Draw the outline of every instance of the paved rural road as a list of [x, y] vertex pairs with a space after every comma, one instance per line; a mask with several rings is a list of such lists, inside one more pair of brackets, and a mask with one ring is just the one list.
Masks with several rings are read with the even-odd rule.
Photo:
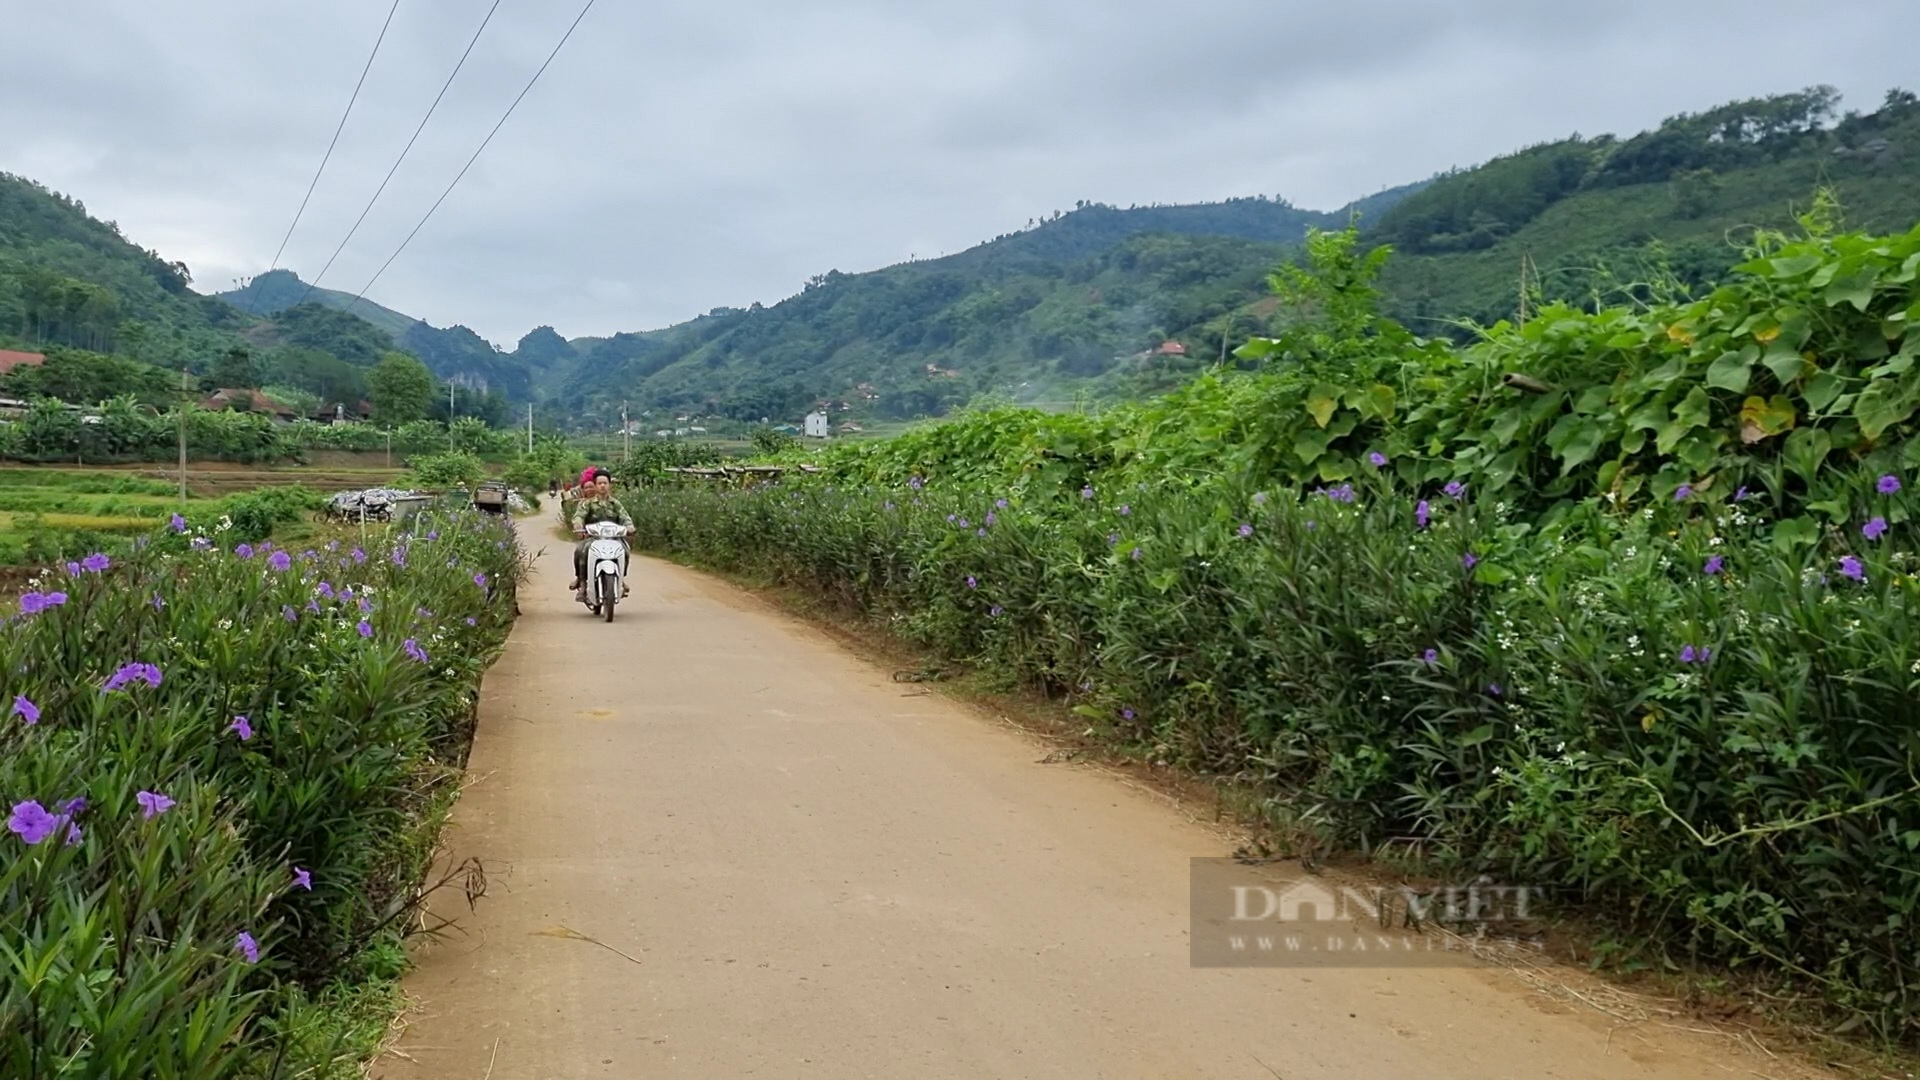
[[568, 546], [548, 541], [504, 658], [486, 678], [472, 777], [446, 839], [451, 860], [482, 859], [491, 886], [472, 914], [457, 895], [436, 908], [461, 918], [461, 933], [424, 948], [407, 986], [419, 1005], [378, 1078], [749, 1076], [1687, 1077], [1793, 1073], [1756, 1049], [1654, 1023], [1624, 1026], [1605, 1014], [1533, 993], [1512, 974], [1488, 969], [1196, 969], [1189, 965], [1189, 858], [1227, 855], [1231, 844], [1158, 798], [1098, 768], [1038, 763], [1045, 750], [991, 718], [892, 678], [822, 635], [724, 584], [664, 563], [635, 559], [632, 599], [607, 626], [566, 597]]

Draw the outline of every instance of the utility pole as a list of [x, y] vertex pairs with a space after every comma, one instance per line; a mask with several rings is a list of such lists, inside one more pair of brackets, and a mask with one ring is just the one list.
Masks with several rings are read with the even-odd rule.
[[448, 419], [449, 433], [449, 448], [450, 452], [456, 449], [453, 425], [454, 417], [454, 393], [455, 387], [451, 377], [449, 383], [449, 415]]
[[622, 410], [623, 458], [630, 458], [630, 423], [628, 413], [628, 404], [623, 401]]
[[184, 509], [187, 498], [187, 459], [186, 414], [189, 403], [189, 374], [183, 363], [182, 376], [182, 398], [177, 407], [178, 433], [179, 499]]
[[527, 436], [527, 450], [528, 454], [532, 454], [534, 447], [533, 405], [529, 402], [528, 409]]

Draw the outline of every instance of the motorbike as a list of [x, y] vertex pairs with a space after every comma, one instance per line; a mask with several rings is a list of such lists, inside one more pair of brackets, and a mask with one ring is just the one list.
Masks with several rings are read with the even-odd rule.
[[607, 622], [613, 622], [616, 601], [621, 597], [623, 588], [622, 567], [626, 554], [624, 539], [628, 529], [617, 522], [598, 522], [586, 525], [585, 531], [589, 539], [587, 554], [587, 575], [584, 583], [586, 604], [594, 615], [603, 615]]

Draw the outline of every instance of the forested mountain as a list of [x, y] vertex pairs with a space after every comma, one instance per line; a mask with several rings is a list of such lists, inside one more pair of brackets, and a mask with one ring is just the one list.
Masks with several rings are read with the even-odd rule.
[[1279, 318], [1266, 279], [1311, 227], [1339, 228], [1358, 212], [1366, 240], [1397, 249], [1381, 281], [1386, 311], [1424, 333], [1463, 334], [1549, 297], [1609, 302], [1704, 284], [1730, 264], [1727, 248], [1755, 226], [1786, 227], [1821, 185], [1838, 191], [1850, 226], [1887, 231], [1911, 226], [1920, 205], [1920, 101], [1895, 89], [1870, 112], [1844, 112], [1831, 89], [1819, 87], [1678, 116], [1631, 138], [1572, 136], [1317, 213], [1264, 194], [1200, 205], [1122, 207], [1082, 202], [962, 252], [852, 275], [828, 269], [779, 304], [724, 308], [670, 328], [569, 341], [543, 326], [502, 352], [462, 325], [444, 329], [276, 270], [215, 298], [193, 293], [188, 269], [133, 244], [74, 200], [0, 173], [0, 344], [85, 351], [66, 371], [125, 375], [130, 390], [160, 386], [140, 365], [205, 372], [244, 349], [247, 364], [228, 364], [292, 395], [345, 402], [365, 393], [369, 368], [391, 350], [415, 354], [437, 378], [457, 384], [456, 409], [499, 417], [533, 399], [561, 408], [577, 425], [603, 427], [620, 408], [791, 420], [820, 400], [846, 401], [857, 415], [904, 419], [945, 411], [986, 391], [1038, 403], [1159, 390], [1220, 357]]
[[242, 282], [236, 289], [220, 292], [216, 296], [249, 314], [271, 316], [303, 303], [314, 303], [362, 318], [397, 339], [406, 334], [420, 320], [384, 307], [368, 299], [358, 299], [352, 294], [321, 287], [311, 287], [289, 269], [275, 269]]
[[956, 255], [851, 276], [832, 270], [809, 281], [800, 294], [767, 308], [718, 309], [693, 322], [645, 335], [620, 335], [585, 347], [558, 397], [575, 414], [606, 417], [619, 401], [744, 418], [793, 414], [820, 399], [839, 399], [882, 418], [937, 413], [984, 391], [1045, 403], [1084, 394], [1123, 395], [1168, 386], [1271, 324], [1266, 275], [1309, 226], [1339, 227], [1357, 210], [1368, 242], [1396, 247], [1383, 283], [1387, 311], [1427, 333], [1469, 334], [1469, 327], [1515, 316], [1522, 298], [1617, 302], [1666, 286], [1701, 287], [1732, 263], [1728, 247], [1755, 226], [1786, 227], [1822, 184], [1838, 190], [1851, 225], [1872, 229], [1905, 229], [1920, 210], [1920, 113], [1912, 94], [1894, 89], [1873, 112], [1840, 114], [1837, 93], [1820, 87], [1677, 116], [1631, 138], [1575, 136], [1370, 197], [1330, 215], [1300, 210], [1282, 200], [1254, 197], [1201, 206], [1119, 208], [1086, 203]]

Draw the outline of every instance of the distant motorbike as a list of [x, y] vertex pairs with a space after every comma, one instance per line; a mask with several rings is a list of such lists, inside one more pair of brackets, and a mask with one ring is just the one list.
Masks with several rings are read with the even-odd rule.
[[617, 522], [597, 522], [586, 525], [585, 531], [589, 539], [585, 588], [585, 602], [594, 615], [603, 615], [607, 622], [613, 622], [616, 601], [622, 596], [623, 582], [622, 566], [626, 555], [624, 540], [628, 528]]

